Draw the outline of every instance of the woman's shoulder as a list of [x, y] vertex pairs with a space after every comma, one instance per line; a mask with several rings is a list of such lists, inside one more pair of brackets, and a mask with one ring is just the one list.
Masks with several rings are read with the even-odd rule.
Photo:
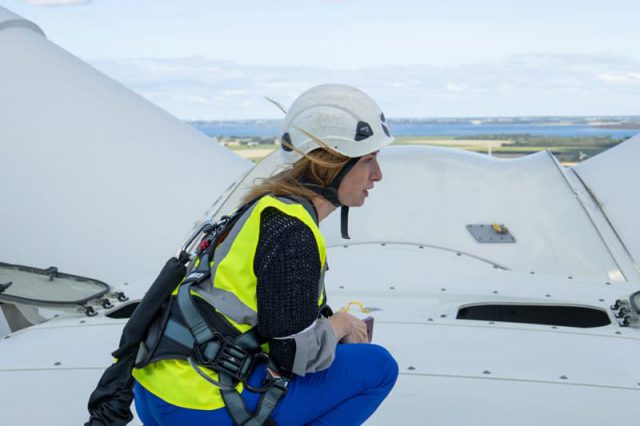
[[261, 211], [260, 232], [261, 235], [268, 235], [282, 239], [286, 239], [292, 237], [292, 234], [310, 234], [313, 238], [313, 233], [305, 223], [298, 217], [286, 213], [276, 207], [270, 206]]
[[314, 235], [307, 225], [297, 218], [286, 214], [275, 208], [266, 208], [262, 213], [263, 217], [260, 224], [260, 232], [254, 261], [258, 271], [262, 269], [260, 265], [271, 264], [279, 264], [283, 267], [299, 268], [302, 264], [309, 265], [311, 271], [319, 271], [319, 249]]
[[248, 203], [253, 205], [261, 212], [267, 209], [280, 211], [282, 215], [293, 216], [309, 226], [317, 227], [318, 221], [318, 216], [317, 211], [312, 201], [304, 197], [300, 196], [265, 194]]

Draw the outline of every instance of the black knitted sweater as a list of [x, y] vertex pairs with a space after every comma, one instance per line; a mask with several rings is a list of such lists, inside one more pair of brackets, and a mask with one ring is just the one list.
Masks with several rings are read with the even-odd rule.
[[[262, 336], [269, 338], [289, 336], [299, 332], [310, 326], [319, 316], [318, 302], [321, 267], [319, 252], [315, 238], [311, 230], [300, 220], [286, 214], [275, 208], [268, 207], [261, 214], [260, 234], [254, 261], [254, 270], [257, 280], [258, 330]], [[276, 366], [283, 372], [287, 373], [291, 372], [297, 347], [293, 338], [281, 340], [270, 340], [270, 355]]]

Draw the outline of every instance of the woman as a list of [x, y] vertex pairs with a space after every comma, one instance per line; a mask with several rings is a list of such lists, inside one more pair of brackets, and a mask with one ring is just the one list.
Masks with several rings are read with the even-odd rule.
[[[369, 343], [364, 322], [346, 312], [333, 313], [326, 303], [323, 280], [326, 267], [325, 245], [317, 224], [342, 205], [343, 233], [346, 237], [347, 208], [363, 206], [369, 190], [383, 177], [376, 157], [379, 150], [393, 141], [381, 111], [369, 97], [357, 89], [342, 85], [320, 85], [302, 94], [294, 103], [287, 114], [282, 142], [282, 155], [289, 168], [253, 187], [244, 204], [210, 258], [201, 258], [194, 271], [210, 269], [210, 278], [182, 288], [171, 308], [165, 332], [151, 362], [134, 371], [136, 408], [145, 425], [261, 424], [274, 421], [278, 424], [361, 424], [373, 413], [394, 386], [398, 372], [397, 363], [384, 348]], [[255, 333], [267, 343], [261, 347], [269, 353], [269, 363], [258, 362], [245, 382], [230, 378], [237, 370], [207, 368], [220, 351], [220, 341], [197, 334], [198, 324], [187, 318], [191, 299], [196, 311], [210, 318], [201, 322], [238, 342]], [[242, 350], [229, 343], [234, 356], [225, 359], [245, 366]], [[276, 389], [272, 392], [252, 392], [248, 387]], [[177, 342], [186, 340], [181, 350]]]

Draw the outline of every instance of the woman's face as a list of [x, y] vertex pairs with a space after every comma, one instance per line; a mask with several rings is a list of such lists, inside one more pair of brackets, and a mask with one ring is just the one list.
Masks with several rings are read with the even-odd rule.
[[363, 205], [370, 189], [374, 188], [374, 182], [382, 180], [382, 173], [377, 158], [377, 152], [363, 156], [347, 174], [343, 180], [338, 190], [338, 196], [343, 205], [351, 207], [358, 207]]

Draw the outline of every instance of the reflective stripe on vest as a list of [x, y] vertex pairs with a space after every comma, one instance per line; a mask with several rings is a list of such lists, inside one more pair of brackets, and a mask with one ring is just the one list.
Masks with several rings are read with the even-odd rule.
[[[272, 207], [303, 222], [313, 232], [319, 252], [321, 268], [321, 276], [323, 276], [326, 254], [325, 244], [315, 219], [309, 211], [301, 203], [282, 197], [264, 196], [240, 217], [223, 242], [216, 248], [211, 269], [211, 275], [210, 279], [194, 287], [194, 292], [213, 306], [229, 320], [240, 332], [244, 332], [257, 324], [257, 279], [254, 272], [254, 260], [260, 234], [261, 214], [267, 208]], [[323, 304], [323, 291], [321, 286], [318, 306]]]
[[[300, 202], [281, 197], [264, 196], [246, 211], [236, 222], [223, 242], [216, 248], [211, 266], [211, 279], [192, 288], [192, 294], [202, 298], [212, 305], [240, 332], [244, 332], [257, 324], [257, 279], [253, 270], [255, 255], [260, 233], [261, 214], [267, 208], [272, 207], [303, 222], [313, 233], [319, 252], [321, 271], [318, 305], [324, 305], [324, 274], [326, 267], [326, 250], [324, 240], [319, 230], [313, 208], [308, 202], [306, 207]], [[156, 396], [176, 406], [193, 409], [216, 409], [224, 406], [219, 390], [201, 377], [184, 360], [159, 360], [139, 369], [134, 369], [133, 375], [139, 383]], [[212, 379], [218, 380], [217, 374], [209, 369], [202, 368]], [[243, 387], [239, 383], [237, 388], [240, 393]]]

